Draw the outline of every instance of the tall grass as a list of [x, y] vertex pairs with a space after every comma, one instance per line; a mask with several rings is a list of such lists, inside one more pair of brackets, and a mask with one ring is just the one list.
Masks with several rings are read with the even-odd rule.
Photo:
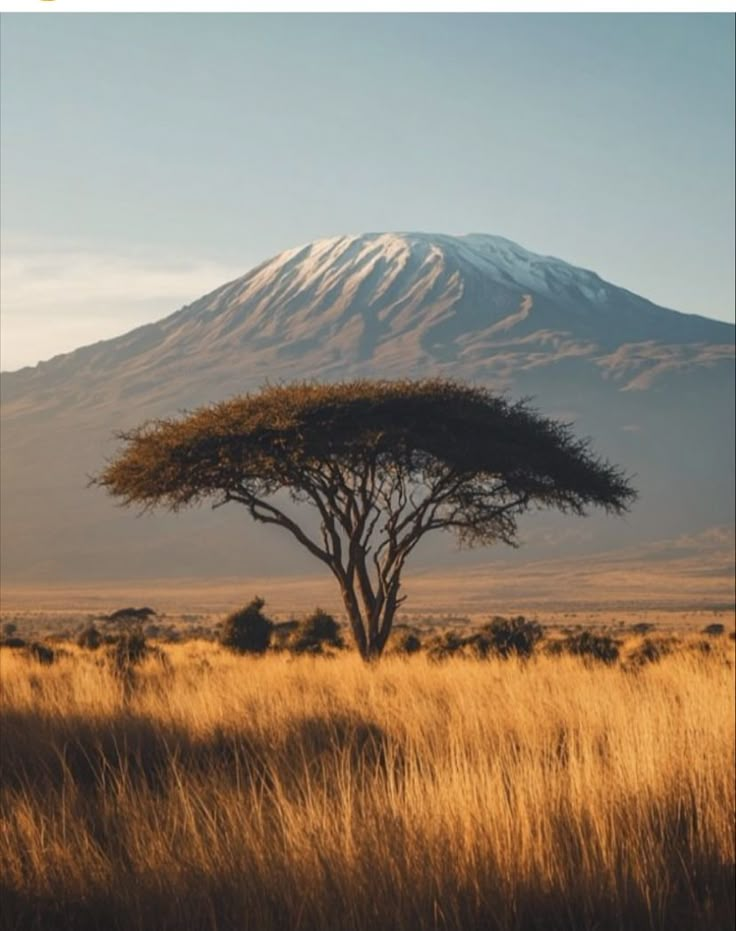
[[732, 643], [706, 655], [684, 650], [638, 670], [587, 664], [573, 656], [432, 664], [423, 657], [389, 658], [370, 669], [351, 653], [328, 659], [272, 655], [262, 658], [236, 657], [211, 644], [191, 643], [166, 649], [172, 664], [146, 663], [133, 689], [124, 688], [100, 656], [73, 651], [47, 668], [1, 650], [2, 703], [0, 906], [3, 929], [299, 929], [303, 931], [587, 929], [727, 929], [734, 921], [734, 708]]

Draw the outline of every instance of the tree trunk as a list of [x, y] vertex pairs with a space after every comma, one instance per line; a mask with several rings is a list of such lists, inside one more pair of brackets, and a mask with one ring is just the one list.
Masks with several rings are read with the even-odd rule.
[[382, 654], [389, 636], [395, 611], [395, 606], [388, 615], [391, 606], [387, 605], [374, 633], [369, 633], [369, 620], [361, 612], [355, 594], [345, 585], [342, 590], [343, 601], [355, 642], [362, 659], [367, 662], [374, 662], [379, 659]]
[[375, 594], [363, 559], [357, 558], [355, 575], [350, 574], [342, 567], [334, 567], [333, 571], [339, 581], [343, 601], [356, 644], [362, 658], [367, 662], [374, 662], [380, 658], [388, 641], [396, 611], [400, 600], [398, 596], [400, 584], [398, 571], [393, 577], [387, 590]]
[[387, 604], [384, 610], [384, 615], [382, 619], [377, 638], [377, 644], [378, 656], [382, 653], [388, 640], [392, 629], [396, 608], [396, 604]]
[[391, 631], [397, 605], [391, 600], [385, 606], [374, 633], [369, 633], [369, 620], [363, 616], [358, 606], [357, 597], [347, 589], [343, 589], [343, 600], [355, 642], [362, 659], [369, 663], [377, 661], [383, 653]]
[[347, 615], [356, 645], [363, 659], [367, 659], [369, 647], [366, 630], [354, 590], [346, 580], [341, 580], [341, 592]]

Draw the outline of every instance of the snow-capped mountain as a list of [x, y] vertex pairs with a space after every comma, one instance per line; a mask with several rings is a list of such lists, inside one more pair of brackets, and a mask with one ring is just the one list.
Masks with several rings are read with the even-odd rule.
[[201, 377], [209, 384], [213, 364], [221, 379], [233, 365], [232, 391], [265, 377], [289, 378], [296, 364], [301, 376], [342, 377], [350, 372], [370, 375], [400, 369], [409, 372], [460, 367], [462, 375], [497, 380], [514, 376], [519, 370], [568, 359], [588, 358], [614, 379], [638, 378], [695, 363], [707, 363], [731, 352], [733, 327], [704, 318], [671, 312], [560, 260], [536, 255], [505, 239], [487, 235], [369, 234], [322, 240], [284, 252], [161, 321], [16, 373], [8, 380], [6, 401], [44, 384], [65, 390], [78, 387], [79, 377], [126, 387], [126, 395], [138, 395], [183, 365], [189, 381]]
[[[574, 420], [603, 453], [640, 475], [641, 500], [635, 515], [606, 534], [643, 539], [708, 526], [732, 514], [733, 434], [733, 326], [668, 310], [559, 259], [537, 255], [502, 237], [481, 235], [376, 234], [325, 239], [282, 253], [160, 321], [2, 377], [3, 419], [4, 566], [10, 575], [136, 575], [144, 563], [158, 574], [243, 571], [250, 557], [253, 572], [269, 569], [262, 546], [235, 545], [249, 530], [245, 516], [192, 516], [146, 522], [145, 541], [140, 538], [140, 525], [85, 486], [85, 478], [113, 448], [111, 433], [148, 417], [165, 415], [276, 380], [442, 374], [484, 382], [515, 395], [533, 395], [543, 412]], [[187, 537], [186, 527], [211, 528], [212, 540], [202, 550]], [[591, 534], [592, 522], [584, 522], [579, 533]]]

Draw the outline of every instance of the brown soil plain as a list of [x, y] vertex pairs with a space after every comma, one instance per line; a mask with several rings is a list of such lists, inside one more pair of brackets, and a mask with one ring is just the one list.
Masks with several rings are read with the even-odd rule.
[[[257, 929], [261, 931], [481, 931], [590, 931], [728, 929], [734, 924], [734, 662], [732, 576], [713, 561], [640, 559], [611, 557], [452, 573], [415, 573], [407, 578], [408, 601], [387, 656], [369, 667], [350, 648], [326, 648], [318, 655], [298, 654], [283, 637], [263, 656], [236, 655], [217, 643], [215, 623], [258, 592], [268, 600], [264, 611], [276, 620], [300, 619], [316, 605], [338, 609], [329, 579], [240, 579], [209, 586], [192, 581], [45, 589], [5, 587], [3, 598], [4, 647], [0, 648], [2, 747], [0, 758], [0, 926], [4, 929]], [[495, 615], [523, 614], [543, 631], [528, 654], [478, 649], [473, 636]], [[127, 634], [100, 616], [116, 608], [146, 604], [158, 612], [144, 627], [146, 647], [124, 663], [114, 641]], [[570, 650], [586, 630], [615, 652]], [[78, 644], [78, 634], [94, 622], [104, 641], [93, 650]], [[398, 649], [411, 633], [422, 645], [411, 655]]]

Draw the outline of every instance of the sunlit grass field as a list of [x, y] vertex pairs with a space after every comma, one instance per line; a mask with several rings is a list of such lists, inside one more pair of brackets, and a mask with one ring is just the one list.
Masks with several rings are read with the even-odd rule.
[[0, 920], [3, 929], [253, 929], [259, 931], [359, 931], [619, 929], [728, 930], [734, 923], [734, 642], [723, 636], [705, 653], [694, 636], [657, 662], [603, 664], [568, 655], [479, 660], [389, 656], [370, 668], [349, 650], [330, 658], [273, 653], [259, 659], [230, 654], [215, 643], [196, 641], [163, 646], [166, 659], [154, 656], [123, 682], [102, 652], [71, 647], [51, 665], [41, 665], [19, 651], [0, 650], [2, 698]]

